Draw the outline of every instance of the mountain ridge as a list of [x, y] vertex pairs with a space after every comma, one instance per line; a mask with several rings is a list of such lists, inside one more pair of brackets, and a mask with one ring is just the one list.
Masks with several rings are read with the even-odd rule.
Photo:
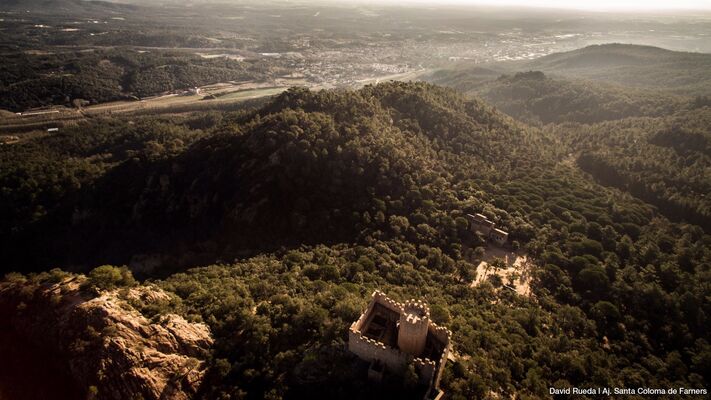
[[[28, 245], [35, 229], [60, 229], [49, 235], [57, 252], [88, 256], [96, 250], [94, 263], [129, 263], [126, 254], [137, 254], [175, 247], [177, 242], [192, 247], [201, 242], [210, 242], [199, 247], [213, 248], [212, 253], [233, 256], [241, 251], [309, 243], [359, 240], [363, 232], [387, 222], [374, 217], [390, 209], [398, 214], [436, 200], [436, 191], [425, 196], [412, 194], [429, 185], [441, 186], [462, 179], [451, 172], [457, 164], [490, 170], [489, 174], [506, 174], [538, 158], [524, 145], [544, 140], [481, 102], [465, 99], [451, 90], [420, 83], [393, 82], [351, 91], [311, 91], [292, 88], [261, 108], [173, 153], [167, 150], [172, 143], [156, 146], [157, 154], [128, 158], [112, 166], [105, 174], [81, 185], [66, 201], [48, 205], [49, 214], [31, 225], [18, 219], [15, 232], [4, 232], [21, 246], [7, 245], [9, 253]], [[497, 171], [490, 166], [515, 150], [522, 154], [508, 166], [500, 165]], [[94, 251], [84, 251], [88, 242]]]
[[711, 79], [707, 72], [711, 67], [711, 54], [674, 51], [651, 46], [614, 43], [614, 44], [595, 45], [568, 52], [553, 54], [522, 63], [522, 67], [529, 70], [541, 70], [547, 73], [558, 74], [571, 77], [607, 82], [625, 86], [654, 89], [666, 90], [676, 94], [689, 95], [705, 95], [711, 93]]
[[134, 12], [143, 7], [135, 4], [131, 4], [102, 0], [5, 0], [0, 5], [0, 10], [11, 11], [29, 11], [40, 14], [50, 14], [54, 15], [58, 14], [77, 15], [84, 13], [108, 12], [110, 13], [122, 11], [123, 12]]

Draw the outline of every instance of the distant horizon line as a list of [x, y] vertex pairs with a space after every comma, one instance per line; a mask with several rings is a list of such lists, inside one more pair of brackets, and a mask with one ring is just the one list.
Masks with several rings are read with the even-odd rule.
[[[404, 6], [408, 5], [453, 7], [513, 8], [517, 9], [569, 11], [576, 11], [598, 13], [613, 13], [617, 12], [630, 13], [640, 13], [644, 14], [655, 13], [684, 12], [701, 12], [711, 14], [711, 3], [702, 6], [696, 5], [692, 6], [675, 4], [668, 6], [660, 6], [647, 3], [643, 6], [615, 5], [593, 7], [582, 5], [577, 6], [568, 2], [561, 4], [554, 4], [539, 0], [534, 0], [534, 4], [525, 4], [520, 0], [505, 0], [501, 1], [485, 0], [345, 0], [273, 0], [265, 2], [326, 4], [336, 6], [344, 6], [350, 4]], [[222, 3], [239, 2], [239, 0], [197, 0], [206, 3]], [[158, 0], [170, 2], [178, 2], [181, 0]], [[124, 2], [127, 0], [111, 0], [110, 1]], [[255, 0], [247, 0], [254, 2]]]

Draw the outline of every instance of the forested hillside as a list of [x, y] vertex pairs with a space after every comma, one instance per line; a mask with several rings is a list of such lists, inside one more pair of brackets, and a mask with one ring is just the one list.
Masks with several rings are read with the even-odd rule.
[[[179, 127], [155, 127], [145, 133], [141, 127], [101, 123], [100, 134], [82, 129], [7, 149], [6, 198], [5, 211], [14, 223], [6, 229], [8, 254], [35, 241], [37, 229], [49, 233], [47, 246], [58, 253], [48, 259], [78, 262], [90, 256], [84, 247], [87, 240], [113, 262], [129, 262], [127, 256], [147, 247], [174, 246], [176, 242], [208, 241], [207, 248], [218, 246], [230, 254], [300, 243], [319, 243], [325, 240], [352, 240], [361, 236], [361, 231], [387, 227], [390, 215], [414, 214], [423, 231], [412, 233], [430, 244], [449, 249], [457, 244], [448, 239], [454, 222], [441, 216], [434, 204], [449, 204], [446, 212], [457, 211], [451, 202], [466, 200], [445, 190], [456, 174], [463, 175], [468, 168], [498, 179], [535, 162], [546, 140], [518, 126], [478, 101], [467, 101], [450, 91], [429, 86], [392, 84], [365, 88], [357, 92], [327, 92], [289, 91], [264, 108], [247, 115], [227, 117], [231, 122], [214, 126], [208, 137], [186, 147], [186, 141], [207, 133]], [[531, 235], [520, 217], [508, 216], [505, 221], [513, 230], [514, 237]], [[37, 194], [46, 190], [43, 184], [27, 187], [38, 180], [54, 181], [68, 179], [75, 184], [52, 187], [46, 197]], [[16, 269], [29, 260], [19, 251]], [[11, 205], [20, 203], [28, 207], [21, 213]], [[27, 159], [13, 157], [27, 150]], [[35, 167], [48, 174], [30, 172]], [[34, 158], [49, 159], [39, 163]]]
[[[367, 366], [344, 349], [348, 329], [376, 287], [399, 299], [424, 297], [431, 303], [433, 319], [452, 329], [456, 361], [448, 363], [442, 385], [449, 398], [466, 399], [494, 395], [527, 399], [547, 397], [549, 387], [708, 387], [711, 356], [707, 335], [711, 326], [711, 237], [694, 221], [671, 223], [660, 210], [620, 189], [604, 187], [576, 168], [569, 155], [591, 153], [598, 126], [561, 125], [559, 132], [523, 126], [479, 100], [466, 99], [454, 91], [426, 84], [390, 82], [353, 91], [288, 90], [260, 109], [223, 115], [199, 115], [168, 120], [107, 121], [1, 148], [0, 213], [12, 223], [3, 229], [0, 244], [6, 269], [24, 271], [61, 267], [84, 271], [102, 263], [128, 264], [172, 295], [170, 301], [132, 301], [149, 318], [176, 311], [188, 320], [207, 322], [216, 340], [202, 394], [210, 399], [230, 395], [237, 398], [371, 398], [416, 393], [416, 385], [392, 376], [380, 387], [366, 384]], [[464, 213], [482, 212], [510, 232], [511, 246], [525, 251], [538, 263], [530, 299], [501, 288], [500, 280], [472, 287], [481, 239], [469, 231]], [[703, 163], [707, 109], [690, 112], [693, 118], [669, 117], [669, 128], [639, 138], [654, 146]], [[105, 267], [88, 278], [97, 291], [136, 285], [122, 269]], [[34, 287], [66, 279], [63, 273], [57, 271], [26, 275], [10, 274], [1, 285]], [[152, 269], [132, 257], [141, 254], [158, 261]], [[695, 196], [681, 185], [674, 188], [686, 196]]]
[[517, 72], [512, 74], [494, 75], [490, 74], [482, 75], [479, 69], [465, 70], [440, 70], [428, 76], [427, 81], [454, 88], [471, 96], [481, 98], [501, 111], [518, 120], [537, 126], [570, 122], [590, 124], [632, 117], [655, 117], [669, 115], [681, 110], [697, 107], [704, 104], [706, 98], [702, 96], [691, 98], [673, 94], [660, 90], [632, 88], [596, 82], [549, 76], [540, 71]]
[[115, 100], [149, 96], [186, 88], [220, 82], [254, 79], [260, 77], [260, 72], [249, 64], [225, 58], [207, 59], [185, 53], [160, 51], [156, 52], [139, 52], [131, 50], [104, 50], [87, 52], [73, 52], [41, 55], [17, 53], [6, 56], [0, 70], [0, 108], [16, 111], [23, 111], [29, 108], [51, 105], [71, 105], [76, 101], [84, 101], [92, 104]]
[[654, 47], [621, 44], [591, 46], [565, 53], [556, 53], [529, 61], [503, 62], [484, 66], [463, 64], [456, 67], [434, 71], [425, 77], [426, 81], [454, 88], [469, 95], [479, 97], [517, 119], [536, 125], [553, 123], [574, 122], [589, 124], [632, 117], [653, 117], [669, 115], [681, 110], [708, 106], [708, 96], [711, 92], [711, 80], [707, 72], [711, 66], [711, 54], [675, 52]]
[[550, 78], [540, 71], [532, 71], [500, 76], [498, 79], [481, 84], [473, 92], [514, 118], [534, 124], [543, 124], [567, 122], [592, 123], [631, 117], [668, 115], [689, 105], [689, 100], [682, 97], [668, 94], [659, 91], [635, 89], [590, 82]]
[[590, 46], [569, 52], [557, 53], [522, 63], [515, 67], [520, 70], [539, 70], [553, 74], [598, 81], [633, 87], [667, 90], [674, 93], [684, 95], [708, 95], [711, 91], [711, 78], [707, 72], [711, 66], [711, 54], [672, 51], [656, 47], [625, 44], [605, 44]]
[[[652, 47], [613, 44], [589, 47], [571, 52], [555, 54], [524, 63], [502, 64], [501, 68], [535, 67], [546, 71], [515, 72], [492, 78], [493, 69], [478, 67], [436, 71], [428, 79], [466, 92], [469, 96], [480, 97], [516, 119], [534, 125], [545, 126], [544, 131], [566, 144], [565, 148], [580, 168], [589, 173], [600, 183], [619, 188], [657, 207], [662, 214], [676, 221], [692, 222], [709, 230], [711, 166], [708, 150], [709, 134], [709, 99], [702, 87], [708, 74], [703, 71], [708, 55], [674, 52]], [[651, 77], [649, 68], [656, 68], [660, 71], [676, 71], [679, 79], [672, 82], [660, 76]], [[698, 75], [701, 83], [694, 91], [679, 85], [680, 79]], [[622, 72], [636, 76], [618, 77], [615, 73]], [[694, 73], [680, 73], [684, 68], [693, 69]], [[640, 79], [648, 79], [648, 85], [639, 85]], [[599, 77], [591, 75], [593, 71], [600, 73]], [[599, 79], [614, 83], [595, 82]]]
[[589, 126], [563, 125], [555, 128], [556, 133], [569, 142], [571, 149], [578, 153], [578, 165], [603, 183], [625, 190], [659, 208], [662, 213], [674, 220], [694, 222], [708, 231], [711, 227], [711, 108], [704, 108], [686, 111], [664, 118], [632, 119]]

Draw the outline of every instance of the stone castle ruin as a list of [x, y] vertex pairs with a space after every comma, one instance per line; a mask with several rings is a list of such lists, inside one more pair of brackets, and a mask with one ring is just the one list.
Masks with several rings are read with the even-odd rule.
[[469, 214], [466, 215], [470, 225], [470, 230], [473, 232], [479, 232], [493, 242], [500, 246], [504, 245], [508, 239], [508, 232], [502, 230], [497, 228], [495, 223], [482, 214], [477, 213], [473, 215]]
[[447, 328], [438, 326], [430, 320], [429, 306], [422, 301], [410, 300], [403, 304], [390, 299], [383, 292], [375, 291], [369, 304], [358, 320], [350, 326], [348, 349], [362, 359], [371, 363], [369, 371], [369, 378], [380, 380], [385, 369], [395, 373], [402, 373], [413, 364], [422, 384], [429, 386], [426, 398], [440, 399], [443, 393], [439, 388], [439, 383], [450, 349], [451, 332]]

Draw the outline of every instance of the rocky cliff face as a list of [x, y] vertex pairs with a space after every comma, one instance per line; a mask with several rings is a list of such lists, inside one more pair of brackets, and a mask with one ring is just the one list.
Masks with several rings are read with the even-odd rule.
[[[57, 357], [66, 367], [77, 386], [91, 398], [110, 399], [140, 398], [147, 399], [187, 399], [197, 392], [205, 373], [205, 359], [212, 345], [212, 338], [207, 325], [192, 323], [175, 314], [157, 316], [150, 320], [130, 305], [132, 299], [150, 302], [163, 300], [169, 296], [158, 288], [143, 286], [129, 289], [92, 294], [82, 290], [83, 276], [73, 276], [52, 284], [43, 284], [22, 280], [0, 283], [0, 327], [4, 330], [23, 337], [30, 343]], [[0, 343], [0, 347], [16, 345], [13, 343]]]

